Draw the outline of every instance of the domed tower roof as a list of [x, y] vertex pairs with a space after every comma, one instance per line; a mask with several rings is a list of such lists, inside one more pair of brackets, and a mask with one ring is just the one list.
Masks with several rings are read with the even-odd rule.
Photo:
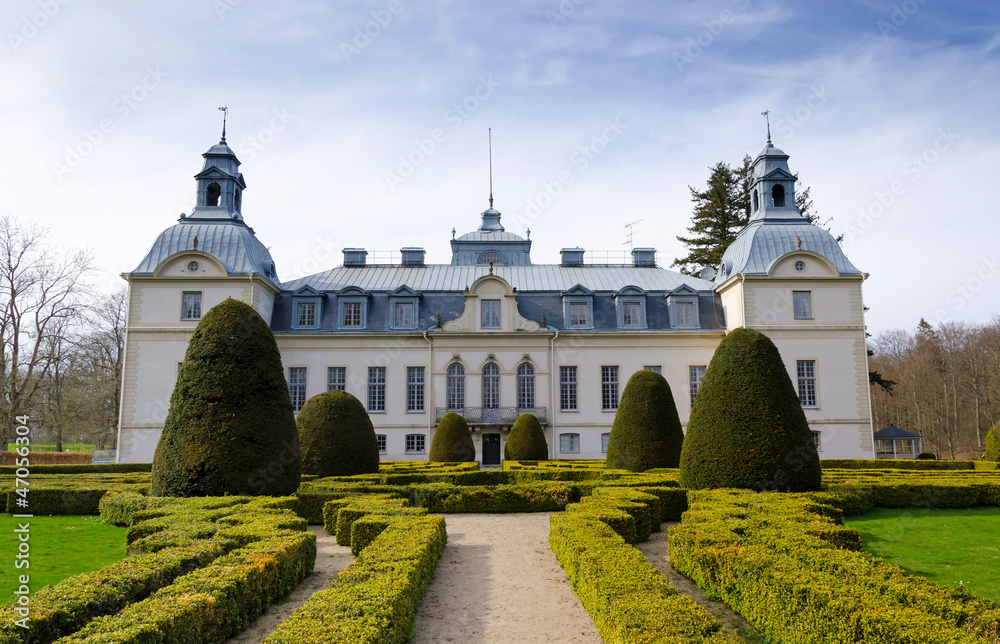
[[795, 202], [795, 176], [788, 167], [788, 155], [769, 141], [754, 160], [751, 193], [751, 214], [749, 223], [725, 251], [715, 279], [717, 285], [738, 274], [766, 274], [777, 259], [793, 251], [804, 250], [815, 252], [829, 260], [841, 275], [862, 273], [850, 262], [831, 233], [813, 223], [799, 212]]
[[493, 208], [491, 197], [490, 207], [481, 213], [482, 223], [476, 230], [451, 240], [453, 255], [451, 265], [483, 265], [491, 263], [498, 265], [531, 265], [530, 256], [531, 240], [506, 231], [500, 221], [501, 213]]

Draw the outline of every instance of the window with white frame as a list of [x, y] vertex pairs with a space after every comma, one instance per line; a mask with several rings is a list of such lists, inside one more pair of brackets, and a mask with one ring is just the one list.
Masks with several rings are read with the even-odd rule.
[[622, 326], [626, 328], [636, 328], [642, 326], [641, 309], [641, 303], [637, 302], [622, 302]]
[[420, 365], [415, 367], [407, 367], [407, 389], [406, 396], [407, 406], [406, 410], [409, 412], [424, 412], [424, 398], [425, 368]]
[[563, 411], [577, 411], [577, 366], [560, 366], [560, 409]]
[[368, 406], [367, 408], [369, 412], [384, 412], [386, 408], [386, 367], [368, 367], [368, 390], [367, 394]]
[[297, 326], [302, 327], [314, 327], [316, 324], [316, 303], [312, 302], [301, 302], [297, 304]]
[[608, 450], [608, 446], [610, 438], [610, 433], [602, 433], [601, 437], [602, 445], [602, 453], [606, 453]]
[[406, 453], [425, 453], [425, 434], [409, 434], [405, 436], [405, 449]]
[[488, 409], [495, 409], [499, 408], [500, 396], [500, 370], [496, 363], [488, 363], [483, 367], [482, 374], [482, 407]]
[[667, 295], [668, 309], [670, 324], [673, 328], [688, 329], [695, 329], [700, 327], [699, 314], [698, 294], [689, 287], [684, 286]]
[[346, 367], [328, 367], [328, 391], [333, 391], [337, 390], [342, 391], [346, 391]]
[[692, 327], [695, 325], [694, 314], [694, 303], [689, 301], [680, 301], [675, 304], [676, 326], [681, 327]]
[[182, 292], [182, 303], [181, 320], [199, 320], [202, 315], [202, 292]]
[[529, 363], [523, 363], [517, 367], [516, 377], [517, 407], [520, 410], [534, 409], [535, 405], [535, 368]]
[[801, 406], [807, 408], [813, 408], [817, 407], [817, 386], [814, 360], [797, 360], [796, 364], [798, 384], [798, 393]]
[[481, 324], [482, 328], [501, 328], [501, 304], [500, 300], [488, 299], [483, 299], [481, 302]]
[[383, 434], [377, 434], [376, 436], [379, 454], [385, 454], [387, 450], [387, 436]]
[[350, 328], [360, 328], [362, 325], [362, 302], [345, 302], [343, 305], [343, 326]]
[[464, 366], [458, 363], [452, 363], [448, 368], [446, 374], [446, 404], [447, 410], [452, 411], [463, 410], [465, 407], [465, 370]]
[[707, 369], [707, 366], [703, 365], [696, 365], [692, 366], [689, 366], [689, 380], [690, 402], [693, 404]]
[[607, 411], [613, 411], [617, 409], [619, 400], [619, 370], [618, 366], [601, 366], [601, 380], [602, 410]]
[[795, 319], [813, 319], [811, 299], [811, 291], [793, 291], [793, 307]]
[[394, 302], [394, 328], [408, 329], [416, 327], [415, 314], [415, 302]]
[[562, 433], [560, 436], [560, 453], [576, 453], [580, 452], [580, 433]]
[[304, 367], [290, 367], [288, 371], [288, 382], [289, 392], [294, 412], [299, 412], [306, 401], [306, 381], [307, 369]]
[[817, 430], [811, 430], [812, 436], [817, 451], [822, 451], [822, 447], [821, 432]]
[[589, 318], [589, 304], [586, 302], [571, 302], [569, 305], [569, 327], [586, 327], [590, 325]]
[[644, 370], [653, 372], [662, 375], [662, 367], [659, 365], [644, 365]]

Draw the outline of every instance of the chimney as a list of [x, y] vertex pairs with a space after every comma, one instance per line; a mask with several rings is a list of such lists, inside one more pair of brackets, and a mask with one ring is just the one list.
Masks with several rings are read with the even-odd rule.
[[418, 247], [403, 247], [401, 250], [401, 265], [408, 266], [425, 266], [425, 249]]
[[366, 261], [367, 251], [363, 248], [343, 248], [344, 259], [343, 264], [345, 266], [366, 266]]
[[633, 265], [637, 267], [656, 267], [655, 256], [656, 251], [655, 248], [634, 248], [632, 251]]
[[562, 266], [582, 266], [584, 263], [584, 249], [577, 247], [575, 248], [563, 248], [560, 252], [562, 258], [561, 263]]

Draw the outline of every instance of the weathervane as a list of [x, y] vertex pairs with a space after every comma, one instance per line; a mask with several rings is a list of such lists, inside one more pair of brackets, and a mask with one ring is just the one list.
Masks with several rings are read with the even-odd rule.
[[767, 125], [767, 144], [771, 145], [771, 136], [769, 124], [769, 109], [767, 109], [761, 113], [765, 118]]
[[225, 144], [226, 142], [226, 121], [228, 114], [228, 108], [226, 103], [226, 106], [221, 107], [217, 108], [224, 113], [224, 117], [222, 133], [222, 137], [220, 143]]
[[492, 143], [491, 128], [488, 128], [489, 154], [489, 180], [490, 186], [489, 205], [492, 210], [494, 201], [492, 189], [493, 185], [492, 180]]

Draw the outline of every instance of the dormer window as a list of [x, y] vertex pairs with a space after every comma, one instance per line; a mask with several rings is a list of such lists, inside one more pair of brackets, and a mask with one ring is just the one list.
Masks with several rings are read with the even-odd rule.
[[404, 285], [389, 293], [391, 319], [390, 324], [393, 329], [413, 329], [417, 328], [419, 317], [419, 302], [421, 294]]
[[696, 329], [700, 327], [699, 316], [698, 293], [689, 287], [683, 286], [667, 295], [668, 311], [671, 327], [677, 329]]
[[589, 325], [589, 310], [588, 303], [584, 302], [572, 302], [569, 304], [570, 318], [570, 326], [575, 327], [585, 327]]
[[214, 207], [218, 206], [221, 193], [221, 186], [217, 183], [213, 182], [207, 186], [206, 201], [207, 206]]
[[291, 329], [315, 329], [319, 328], [322, 317], [324, 295], [309, 286], [305, 286], [292, 293]]
[[565, 327], [571, 329], [592, 329], [594, 325], [593, 292], [579, 284], [562, 293], [564, 312]]
[[624, 329], [646, 329], [646, 294], [641, 288], [629, 285], [614, 294], [618, 327]]
[[302, 302], [297, 304], [297, 325], [300, 327], [311, 327], [315, 326], [316, 320], [316, 304], [313, 302]]
[[367, 327], [367, 323], [369, 303], [369, 294], [360, 288], [354, 287], [347, 287], [338, 294], [338, 326], [342, 329], [360, 330]]
[[775, 184], [772, 189], [772, 198], [773, 204], [776, 208], [785, 207], [785, 190], [783, 185], [779, 184]]

